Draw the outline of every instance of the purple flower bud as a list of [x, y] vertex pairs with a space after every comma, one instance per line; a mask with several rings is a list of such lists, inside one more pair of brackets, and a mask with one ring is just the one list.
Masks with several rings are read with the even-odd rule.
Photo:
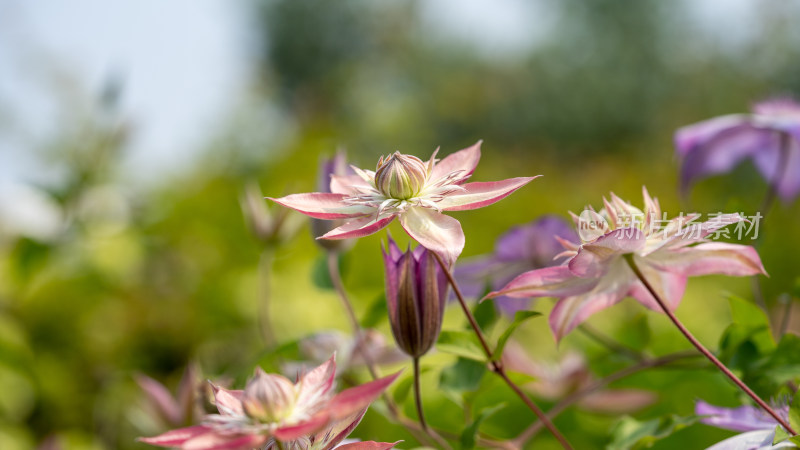
[[[334, 175], [346, 175], [353, 172], [347, 169], [346, 158], [344, 151], [339, 150], [333, 158], [323, 160], [320, 165], [317, 182], [317, 191], [325, 193], [331, 193], [331, 177]], [[311, 218], [311, 230], [312, 234], [316, 239], [344, 224], [344, 219], [326, 220]], [[352, 240], [335, 240], [315, 239], [315, 242], [326, 250], [331, 251], [337, 251], [346, 249], [352, 244]]]
[[401, 350], [413, 357], [424, 355], [433, 345], [438, 337], [441, 327], [448, 286], [446, 277], [436, 260], [434, 254], [422, 246], [418, 246], [414, 251], [401, 252], [390, 236], [388, 250], [383, 250], [385, 267], [386, 293], [390, 323], [395, 340]]

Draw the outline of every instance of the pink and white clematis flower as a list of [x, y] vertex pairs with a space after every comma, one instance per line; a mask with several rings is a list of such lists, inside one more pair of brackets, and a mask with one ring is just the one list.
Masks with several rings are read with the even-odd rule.
[[354, 167], [355, 175], [335, 175], [331, 176], [330, 193], [315, 193], [295, 194], [271, 200], [315, 218], [332, 220], [345, 219], [345, 224], [323, 235], [319, 239], [336, 239], [357, 238], [372, 234], [389, 225], [395, 218], [399, 218], [401, 225], [410, 236], [426, 248], [437, 253], [449, 264], [453, 264], [463, 250], [465, 239], [460, 223], [441, 212], [477, 209], [501, 200], [537, 177], [523, 177], [494, 182], [465, 183], [474, 171], [480, 158], [480, 142], [452, 154], [439, 161], [435, 159], [436, 151], [426, 163], [417, 157], [396, 152], [380, 159], [375, 172]]
[[358, 423], [368, 407], [400, 373], [389, 376], [334, 394], [332, 390], [335, 376], [335, 364], [332, 356], [328, 361], [305, 374], [295, 383], [280, 375], [268, 374], [258, 368], [244, 390], [229, 390], [214, 386], [216, 404], [219, 414], [206, 415], [202, 424], [170, 431], [155, 437], [141, 438], [142, 442], [158, 446], [200, 450], [243, 450], [273, 445], [277, 439], [285, 448], [330, 449], [346, 437]]
[[633, 272], [624, 257], [631, 254], [634, 262], [670, 310], [676, 309], [683, 295], [688, 277], [711, 274], [738, 276], [766, 274], [755, 248], [749, 246], [725, 243], [710, 242], [706, 236], [726, 226], [746, 219], [737, 214], [719, 215], [705, 222], [693, 223], [699, 218], [698, 214], [677, 217], [660, 227], [661, 210], [657, 200], [650, 197], [647, 190], [643, 188], [645, 207], [643, 212], [611, 193], [611, 201], [604, 200], [604, 207], [601, 211], [585, 210], [580, 217], [573, 215], [581, 240], [581, 245], [561, 240], [567, 250], [560, 255], [570, 258], [561, 265], [525, 272], [517, 277], [500, 290], [490, 293], [486, 298], [504, 296], [520, 298], [539, 297], [556, 297], [560, 299], [551, 313], [549, 322], [556, 339], [560, 339], [593, 314], [617, 303], [627, 296], [631, 296], [648, 308], [661, 312], [660, 306]]

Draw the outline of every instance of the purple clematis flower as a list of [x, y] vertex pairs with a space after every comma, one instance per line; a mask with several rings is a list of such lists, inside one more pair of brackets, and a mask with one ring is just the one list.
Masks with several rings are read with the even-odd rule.
[[258, 368], [244, 390], [228, 390], [214, 385], [215, 399], [219, 414], [207, 415], [201, 425], [173, 430], [155, 437], [141, 438], [142, 442], [158, 446], [200, 450], [238, 450], [273, 445], [276, 439], [287, 448], [330, 449], [346, 437], [358, 423], [368, 407], [397, 377], [399, 373], [352, 388], [335, 395], [332, 391], [335, 373], [335, 364], [332, 356], [328, 361], [305, 374], [295, 383], [280, 375], [268, 374]]
[[480, 142], [452, 154], [439, 161], [435, 159], [436, 151], [426, 163], [414, 156], [396, 153], [380, 159], [375, 172], [354, 168], [356, 175], [331, 176], [330, 193], [321, 192], [291, 195], [271, 200], [315, 218], [328, 220], [345, 219], [346, 223], [323, 235], [320, 239], [341, 239], [362, 237], [380, 231], [397, 217], [406, 232], [420, 244], [441, 256], [451, 266], [463, 250], [465, 238], [459, 222], [441, 212], [477, 209], [499, 201], [537, 177], [514, 178], [496, 182], [483, 182], [465, 183], [474, 171], [480, 158]]
[[[497, 239], [493, 255], [474, 257], [459, 263], [454, 270], [454, 275], [464, 296], [477, 298], [483, 295], [488, 284], [495, 290], [500, 289], [520, 273], [531, 270], [556, 265], [555, 258], [565, 250], [559, 240], [578, 242], [578, 236], [566, 220], [554, 215], [546, 215], [528, 224], [512, 228]], [[519, 310], [528, 309], [529, 299], [517, 299], [504, 296], [496, 299], [498, 307], [505, 313], [512, 315]]]
[[[797, 448], [793, 443], [786, 441], [773, 445], [777, 421], [761, 409], [753, 406], [743, 406], [736, 408], [728, 408], [715, 406], [702, 401], [698, 401], [695, 408], [695, 414], [709, 416], [700, 420], [704, 424], [743, 433], [720, 442], [709, 448], [708, 450], [760, 450], [790, 448]], [[775, 409], [782, 417], [788, 420], [789, 407], [784, 405]]]
[[521, 274], [500, 290], [490, 293], [486, 298], [505, 296], [520, 298], [535, 297], [556, 297], [560, 299], [551, 313], [549, 322], [556, 339], [560, 339], [593, 314], [617, 303], [627, 296], [631, 296], [648, 308], [661, 312], [659, 305], [629, 267], [624, 257], [631, 254], [634, 261], [649, 282], [672, 311], [677, 307], [684, 293], [687, 277], [711, 274], [742, 276], [765, 273], [757, 252], [750, 246], [710, 242], [706, 238], [709, 234], [725, 226], [744, 220], [739, 214], [723, 214], [701, 223], [692, 223], [700, 216], [696, 214], [674, 218], [662, 228], [655, 226], [660, 222], [661, 212], [658, 202], [643, 188], [645, 207], [643, 212], [611, 193], [611, 201], [604, 199], [604, 207], [599, 213], [592, 210], [585, 210], [580, 217], [573, 215], [581, 240], [581, 245], [561, 241], [568, 250], [563, 254], [570, 257], [563, 265], [534, 270]]
[[738, 114], [721, 116], [681, 128], [675, 133], [675, 143], [677, 154], [682, 159], [681, 180], [684, 193], [696, 180], [712, 175], [727, 172], [744, 160], [750, 158], [762, 175], [784, 201], [792, 201], [800, 192], [800, 104], [788, 98], [761, 102], [753, 106], [753, 114]]

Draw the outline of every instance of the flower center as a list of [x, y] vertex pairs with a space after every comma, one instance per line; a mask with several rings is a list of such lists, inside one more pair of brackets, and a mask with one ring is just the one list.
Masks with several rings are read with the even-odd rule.
[[411, 199], [421, 192], [424, 187], [428, 177], [428, 165], [415, 156], [395, 153], [386, 158], [380, 157], [375, 174], [375, 186], [379, 192], [388, 198], [403, 200]]

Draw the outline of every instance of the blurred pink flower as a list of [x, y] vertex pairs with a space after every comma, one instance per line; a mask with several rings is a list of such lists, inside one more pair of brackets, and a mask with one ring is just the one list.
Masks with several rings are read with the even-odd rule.
[[144, 393], [150, 409], [166, 426], [180, 426], [192, 424], [203, 413], [198, 401], [198, 391], [201, 385], [201, 381], [194, 366], [190, 364], [186, 368], [178, 387], [177, 396], [173, 396], [166, 387], [157, 381], [145, 375], [136, 375], [135, 379]]
[[[265, 446], [276, 439], [292, 448], [332, 448], [345, 437], [358, 423], [368, 407], [400, 373], [345, 390], [335, 395], [332, 391], [336, 365], [332, 356], [328, 361], [304, 375], [295, 383], [280, 375], [267, 374], [258, 367], [244, 390], [228, 390], [214, 385], [216, 403], [219, 413], [206, 416], [201, 425], [178, 429], [151, 438], [140, 438], [142, 442], [158, 446], [202, 450], [237, 450]], [[322, 447], [315, 445], [324, 442]]]
[[681, 176], [682, 190], [686, 191], [694, 181], [711, 175], [728, 172], [745, 159], [751, 159], [762, 175], [784, 201], [792, 201], [800, 192], [800, 104], [790, 99], [779, 99], [761, 102], [754, 105], [752, 114], [736, 114], [721, 116], [680, 128], [675, 134], [675, 143], [677, 154], [682, 160]]
[[332, 175], [329, 193], [323, 192], [290, 195], [273, 201], [315, 218], [328, 220], [347, 219], [346, 223], [323, 235], [320, 239], [335, 239], [356, 238], [372, 234], [384, 228], [397, 217], [406, 232], [423, 246], [437, 253], [451, 266], [463, 250], [465, 238], [459, 222], [441, 212], [477, 209], [501, 200], [537, 177], [523, 177], [494, 182], [465, 183], [475, 170], [480, 157], [480, 141], [472, 146], [454, 153], [437, 162], [436, 151], [426, 163], [416, 157], [396, 152], [380, 159], [375, 172], [352, 167], [357, 175]]
[[705, 237], [722, 227], [744, 220], [739, 214], [722, 214], [702, 223], [692, 223], [700, 216], [696, 214], [674, 218], [663, 227], [659, 227], [661, 212], [658, 202], [643, 188], [645, 210], [640, 210], [611, 193], [611, 201], [604, 200], [604, 207], [599, 213], [592, 210], [585, 210], [580, 217], [573, 215], [582, 243], [578, 245], [563, 241], [567, 250], [563, 254], [570, 257], [563, 265], [534, 270], [521, 274], [500, 290], [490, 293], [486, 298], [505, 296], [520, 298], [533, 297], [555, 297], [560, 299], [551, 313], [549, 322], [556, 339], [560, 339], [593, 314], [617, 303], [627, 296], [631, 296], [648, 308], [661, 312], [661, 308], [629, 267], [624, 256], [632, 255], [634, 262], [668, 307], [674, 311], [682, 298], [688, 277], [711, 274], [742, 276], [766, 273], [754, 247], [735, 244], [710, 242]]

